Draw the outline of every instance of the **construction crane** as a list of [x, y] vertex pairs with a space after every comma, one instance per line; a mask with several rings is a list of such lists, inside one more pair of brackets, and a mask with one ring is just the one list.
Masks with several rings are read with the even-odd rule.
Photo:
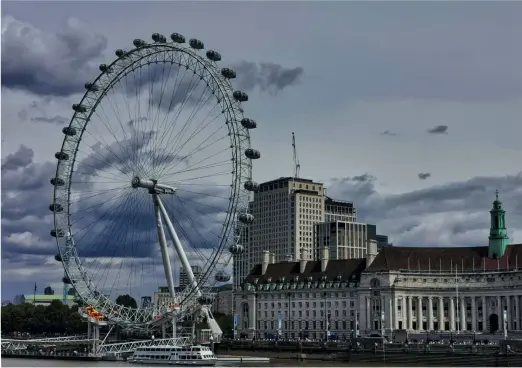
[[294, 179], [299, 177], [299, 173], [300, 167], [299, 160], [298, 160], [296, 147], [295, 136], [294, 132], [292, 132], [292, 143], [293, 151], [294, 171]]

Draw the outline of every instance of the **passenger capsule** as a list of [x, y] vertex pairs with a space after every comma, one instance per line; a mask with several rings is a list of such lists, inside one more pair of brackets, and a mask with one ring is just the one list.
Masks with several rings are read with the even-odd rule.
[[240, 102], [244, 102], [248, 101], [248, 96], [245, 92], [239, 91], [234, 91], [233, 94], [233, 96], [235, 100]]
[[123, 57], [126, 53], [125, 51], [121, 49], [117, 49], [115, 52], [116, 56], [119, 57]]
[[83, 105], [77, 104], [73, 104], [72, 107], [74, 111], [81, 113], [85, 113], [87, 110], [87, 108]]
[[76, 129], [72, 127], [64, 127], [62, 130], [63, 134], [70, 136], [72, 136], [76, 135]]
[[204, 48], [204, 44], [201, 40], [195, 39], [190, 39], [189, 42], [190, 47], [197, 50], [200, 50]]
[[223, 271], [218, 271], [215, 276], [215, 280], [219, 282], [226, 282], [230, 280], [231, 279], [230, 275], [226, 273]]
[[63, 230], [59, 229], [54, 229], [50, 231], [50, 235], [53, 237], [64, 237], [65, 233]]
[[238, 217], [239, 221], [243, 223], [248, 225], [253, 223], [254, 219], [254, 217], [252, 214], [246, 213], [241, 213]]
[[261, 156], [259, 151], [251, 148], [249, 148], [245, 150], [245, 156], [250, 159], [259, 159]]
[[110, 71], [109, 66], [105, 64], [101, 64], [99, 67], [99, 70], [103, 72], [107, 72]]
[[51, 204], [49, 207], [50, 211], [57, 213], [63, 212], [63, 206], [60, 204]]
[[63, 277], [62, 280], [63, 283], [66, 284], [73, 284], [73, 281], [68, 277]]
[[221, 60], [221, 55], [217, 51], [209, 50], [206, 53], [206, 55], [208, 59], [216, 62]]
[[179, 43], [181, 44], [186, 42], [185, 37], [182, 35], [178, 33], [172, 33], [170, 37], [171, 38], [173, 42]]
[[54, 258], [55, 258], [56, 261], [61, 262], [62, 262], [62, 258], [60, 254], [56, 254]]
[[243, 118], [241, 121], [241, 124], [244, 128], [249, 129], [255, 129], [257, 126], [257, 124], [255, 120], [247, 118]]
[[259, 189], [259, 184], [253, 181], [249, 180], [245, 182], [244, 187], [247, 190], [253, 192], [257, 192]]
[[99, 89], [95, 84], [91, 83], [86, 83], [85, 85], [85, 89], [87, 89], [89, 91], [98, 91]]
[[59, 178], [55, 178], [57, 177], [50, 179], [51, 184], [55, 186], [61, 186], [65, 185], [65, 181], [63, 179]]
[[69, 155], [66, 153], [62, 151], [60, 152], [55, 153], [55, 158], [58, 160], [67, 160], [69, 159]]
[[232, 79], [236, 78], [236, 72], [233, 70], [229, 68], [223, 68], [221, 71], [222, 76], [228, 79]]
[[212, 296], [208, 295], [203, 295], [197, 299], [200, 305], [208, 305], [212, 304], [213, 300]]
[[244, 251], [244, 247], [240, 244], [235, 244], [231, 246], [230, 246], [229, 250], [231, 254], [236, 255], [242, 254]]
[[139, 39], [135, 39], [133, 42], [133, 45], [138, 48], [141, 47], [145, 46], [146, 44], [147, 43], [143, 40]]

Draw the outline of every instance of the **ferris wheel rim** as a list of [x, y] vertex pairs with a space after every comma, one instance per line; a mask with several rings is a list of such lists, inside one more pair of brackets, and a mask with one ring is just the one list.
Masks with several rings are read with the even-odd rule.
[[[224, 223], [223, 235], [220, 240], [213, 255], [211, 263], [215, 269], [217, 257], [222, 254], [227, 244], [227, 234], [231, 234], [234, 230], [234, 225], [238, 226], [237, 214], [239, 214], [242, 197], [248, 197], [248, 191], [241, 186], [247, 180], [251, 180], [252, 172], [252, 166], [250, 160], [244, 156], [244, 149], [250, 148], [250, 138], [248, 129], [242, 128], [239, 123], [243, 117], [243, 112], [240, 101], [234, 100], [230, 92], [233, 91], [229, 81], [218, 73], [216, 65], [205, 59], [192, 50], [173, 43], [148, 43], [140, 47], [137, 47], [116, 58], [106, 69], [101, 71], [93, 82], [96, 86], [104, 77], [108, 77], [100, 95], [92, 99], [87, 118], [84, 112], [75, 111], [67, 128], [75, 128], [79, 118], [85, 121], [84, 125], [78, 124], [82, 128], [78, 135], [78, 140], [73, 145], [73, 154], [70, 160], [58, 160], [55, 178], [61, 178], [66, 181], [64, 187], [67, 194], [65, 205], [66, 209], [63, 214], [53, 211], [54, 233], [67, 231], [68, 236], [72, 236], [70, 214], [71, 179], [77, 162], [76, 158], [82, 137], [96, 108], [104, 98], [106, 93], [116, 83], [137, 67], [131, 67], [137, 65], [144, 59], [153, 55], [169, 52], [175, 52], [184, 54], [202, 67], [202, 74], [207, 73], [207, 77], [212, 78], [216, 88], [221, 94], [221, 99], [226, 106], [223, 110], [229, 130], [231, 149], [234, 154], [231, 190], [231, 195], [226, 219]], [[125, 67], [113, 77], [108, 76], [113, 68], [124, 59], [129, 59], [129, 55], [141, 54], [138, 59]], [[65, 265], [63, 258], [61, 240], [64, 236], [56, 236], [57, 247], [62, 259], [62, 264], [66, 273], [70, 280], [72, 279], [70, 264]], [[116, 307], [120, 310], [127, 308], [117, 304], [100, 294], [98, 300], [103, 299], [103, 310], [112, 309]], [[53, 193], [53, 205], [60, 204], [60, 187], [55, 185]], [[96, 91], [86, 90], [78, 105], [83, 106]], [[68, 256], [74, 258], [79, 269], [85, 271], [75, 248]], [[59, 153], [66, 152], [70, 137], [65, 133]], [[202, 280], [207, 280], [212, 273], [212, 269], [208, 267]], [[87, 288], [92, 295], [99, 291], [96, 285]], [[67, 217], [66, 226], [60, 227], [60, 216]], [[241, 133], [245, 137], [244, 141], [237, 140]], [[149, 312], [151, 308], [147, 307], [138, 310]], [[186, 64], [176, 63], [177, 65], [189, 68]], [[64, 170], [68, 171], [67, 176], [63, 177]], [[193, 290], [184, 300], [192, 296]], [[133, 317], [138, 320], [139, 312]], [[89, 287], [89, 280], [83, 280]], [[147, 62], [147, 66], [153, 62]], [[197, 74], [203, 79], [203, 75]], [[80, 294], [81, 299], [85, 297]], [[193, 64], [196, 75], [196, 68]]]

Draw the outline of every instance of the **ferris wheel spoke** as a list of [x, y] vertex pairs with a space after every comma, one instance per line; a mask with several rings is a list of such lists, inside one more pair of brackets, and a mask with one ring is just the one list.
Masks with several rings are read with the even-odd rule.
[[[123, 197], [127, 195], [127, 193], [123, 193], [108, 200], [104, 200], [103, 202], [81, 209], [77, 210], [72, 217], [75, 220], [72, 220], [70, 224], [71, 226], [76, 224], [77, 223], [82, 221], [87, 217], [93, 214], [99, 207], [107, 204], [113, 201], [116, 201]], [[75, 217], [80, 213], [84, 213], [82, 212], [86, 211], [84, 215], [78, 218]], [[99, 194], [95, 196], [106, 194], [106, 190], [105, 192]], [[71, 202], [73, 203], [77, 203], [80, 201], [75, 201], [77, 202]], [[91, 197], [89, 198], [93, 198], [95, 197]]]
[[[128, 186], [124, 186], [108, 189], [102, 189], [86, 191], [77, 192], [71, 193], [69, 201], [71, 203], [78, 203], [78, 202], [94, 198], [115, 191], [119, 191], [124, 189], [129, 186], [127, 185]], [[74, 198], [74, 194], [79, 196], [78, 198]], [[90, 193], [95, 193], [86, 196], [84, 195]], [[86, 209], [83, 209], [79, 211], [82, 211]]]
[[[104, 168], [109, 168], [111, 167], [123, 174], [125, 173], [119, 168], [102, 155], [96, 150], [92, 152], [94, 153], [100, 157], [101, 157], [101, 159], [97, 157], [91, 153], [89, 154], [81, 149], [78, 148], [76, 152], [84, 154], [89, 159], [95, 160], [97, 162], [103, 164]], [[90, 133], [86, 131], [89, 135], [90, 135]]]
[[[110, 175], [113, 179], [117, 179], [115, 178], [119, 177], [115, 174], [109, 171], [102, 169], [96, 167], [92, 165], [90, 165], [84, 162], [78, 162], [78, 166], [84, 166], [87, 168], [88, 168], [92, 169], [90, 173], [84, 173], [84, 175], [90, 175], [88, 176], [94, 175], [94, 172], [100, 171], [105, 174]], [[106, 176], [105, 176], [103, 177], [110, 178]]]
[[[185, 170], [188, 170], [205, 161], [225, 153], [226, 152], [228, 153], [229, 148], [225, 148], [220, 151], [212, 154], [196, 162], [185, 167]], [[190, 155], [187, 155], [172, 165], [171, 169], [164, 174], [174, 175], [169, 172], [172, 170], [181, 162], [185, 160], [188, 162], [190, 159]], [[227, 161], [230, 162], [230, 159]], [[160, 177], [162, 173], [160, 173]]]

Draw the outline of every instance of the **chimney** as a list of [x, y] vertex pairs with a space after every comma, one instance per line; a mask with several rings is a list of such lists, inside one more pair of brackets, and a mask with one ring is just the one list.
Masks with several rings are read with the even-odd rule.
[[367, 248], [366, 263], [366, 267], [369, 267], [373, 262], [377, 255], [377, 244], [376, 240], [370, 239], [367, 242]]
[[306, 266], [308, 258], [308, 252], [303, 248], [301, 248], [300, 263], [300, 273], [304, 273]]
[[263, 252], [262, 270], [262, 275], [264, 275], [265, 274], [267, 269], [270, 262], [270, 252], [266, 250], [264, 251]]
[[289, 254], [285, 256], [285, 261], [288, 262], [293, 262], [293, 258], [291, 254]]
[[276, 262], [276, 257], [275, 253], [270, 253], [270, 264], [275, 264]]
[[321, 263], [321, 272], [325, 272], [328, 263], [329, 257], [329, 249], [328, 247], [324, 247], [322, 248]]

